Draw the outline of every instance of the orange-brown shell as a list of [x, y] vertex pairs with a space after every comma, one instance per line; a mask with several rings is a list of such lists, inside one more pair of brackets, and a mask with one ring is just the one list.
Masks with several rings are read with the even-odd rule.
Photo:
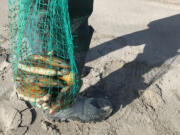
[[60, 79], [66, 82], [67, 85], [73, 85], [74, 84], [74, 80], [73, 79], [74, 75], [71, 71], [71, 73], [67, 74], [69, 75], [59, 76], [59, 80]]

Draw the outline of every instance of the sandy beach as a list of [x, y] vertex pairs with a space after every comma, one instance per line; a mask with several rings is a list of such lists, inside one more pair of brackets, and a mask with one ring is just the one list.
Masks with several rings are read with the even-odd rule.
[[11, 63], [9, 59], [10, 49], [8, 15], [8, 0], [1, 0], [0, 9], [0, 135], [180, 135], [180, 45], [180, 0], [96, 0], [94, 3], [94, 11], [89, 20], [89, 24], [94, 28], [94, 31], [89, 52], [86, 61], [86, 66], [91, 69], [89, 74], [82, 79], [84, 83], [81, 90], [82, 95], [90, 97], [103, 97], [108, 99], [112, 102], [114, 110], [111, 116], [107, 119], [101, 122], [93, 123], [83, 123], [76, 121], [58, 122], [52, 123], [46, 120], [42, 110], [35, 108], [30, 104], [19, 100], [13, 88], [11, 69]]

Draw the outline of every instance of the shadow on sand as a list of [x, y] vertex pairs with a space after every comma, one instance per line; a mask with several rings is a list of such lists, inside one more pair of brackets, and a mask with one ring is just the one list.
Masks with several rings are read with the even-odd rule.
[[[136, 46], [140, 45], [145, 44], [145, 47], [143, 53], [139, 54], [134, 61], [125, 64], [122, 68], [115, 71], [108, 75], [107, 77], [103, 78], [93, 86], [86, 89], [82, 94], [86, 95], [87, 94], [94, 97], [108, 96], [115, 108], [114, 113], [115, 113], [119, 110], [120, 106], [125, 106], [131, 103], [132, 101], [140, 96], [139, 91], [145, 90], [148, 86], [152, 84], [152, 82], [160, 77], [168, 70], [168, 66], [162, 70], [159, 71], [152, 75], [151, 79], [148, 83], [144, 81], [143, 75], [151, 71], [152, 68], [160, 67], [168, 60], [178, 55], [178, 49], [180, 49], [180, 14], [173, 16], [154, 21], [149, 24], [147, 29], [122, 36], [112, 40], [99, 45], [95, 47], [90, 50], [90, 54], [96, 53], [97, 51], [101, 51], [101, 55], [90, 55], [87, 60], [87, 62], [92, 61], [98, 58], [106, 55], [112, 52], [122, 48], [126, 46]], [[169, 66], [172, 65], [170, 61]], [[119, 54], [119, 58], [122, 56]]]

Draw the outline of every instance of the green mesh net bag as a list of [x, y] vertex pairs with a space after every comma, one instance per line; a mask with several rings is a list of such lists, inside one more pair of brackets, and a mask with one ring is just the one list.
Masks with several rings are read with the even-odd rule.
[[[9, 16], [10, 30], [11, 52], [11, 56], [13, 76], [16, 86], [16, 90], [18, 94], [22, 99], [27, 100], [31, 102], [35, 105], [42, 108], [47, 109], [55, 104], [58, 105], [59, 109], [64, 109], [71, 106], [75, 101], [78, 95], [81, 83], [81, 80], [79, 79], [78, 72], [75, 61], [73, 49], [74, 49], [72, 34], [71, 35], [70, 21], [68, 9], [68, 0], [9, 0]], [[42, 102], [46, 102], [47, 103], [42, 105]]]

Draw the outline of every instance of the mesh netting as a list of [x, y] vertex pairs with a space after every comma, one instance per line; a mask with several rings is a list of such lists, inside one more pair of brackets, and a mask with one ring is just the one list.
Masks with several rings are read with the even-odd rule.
[[38, 106], [36, 101], [43, 98], [47, 94], [52, 95], [48, 103], [49, 104], [58, 103], [60, 106], [60, 110], [70, 106], [75, 100], [78, 94], [80, 81], [74, 58], [73, 47], [73, 42], [70, 25], [70, 21], [68, 9], [68, 0], [9, 0], [9, 16], [10, 30], [11, 52], [11, 59], [12, 63], [13, 77], [15, 81], [16, 87], [17, 92], [22, 99], [28, 100]]

